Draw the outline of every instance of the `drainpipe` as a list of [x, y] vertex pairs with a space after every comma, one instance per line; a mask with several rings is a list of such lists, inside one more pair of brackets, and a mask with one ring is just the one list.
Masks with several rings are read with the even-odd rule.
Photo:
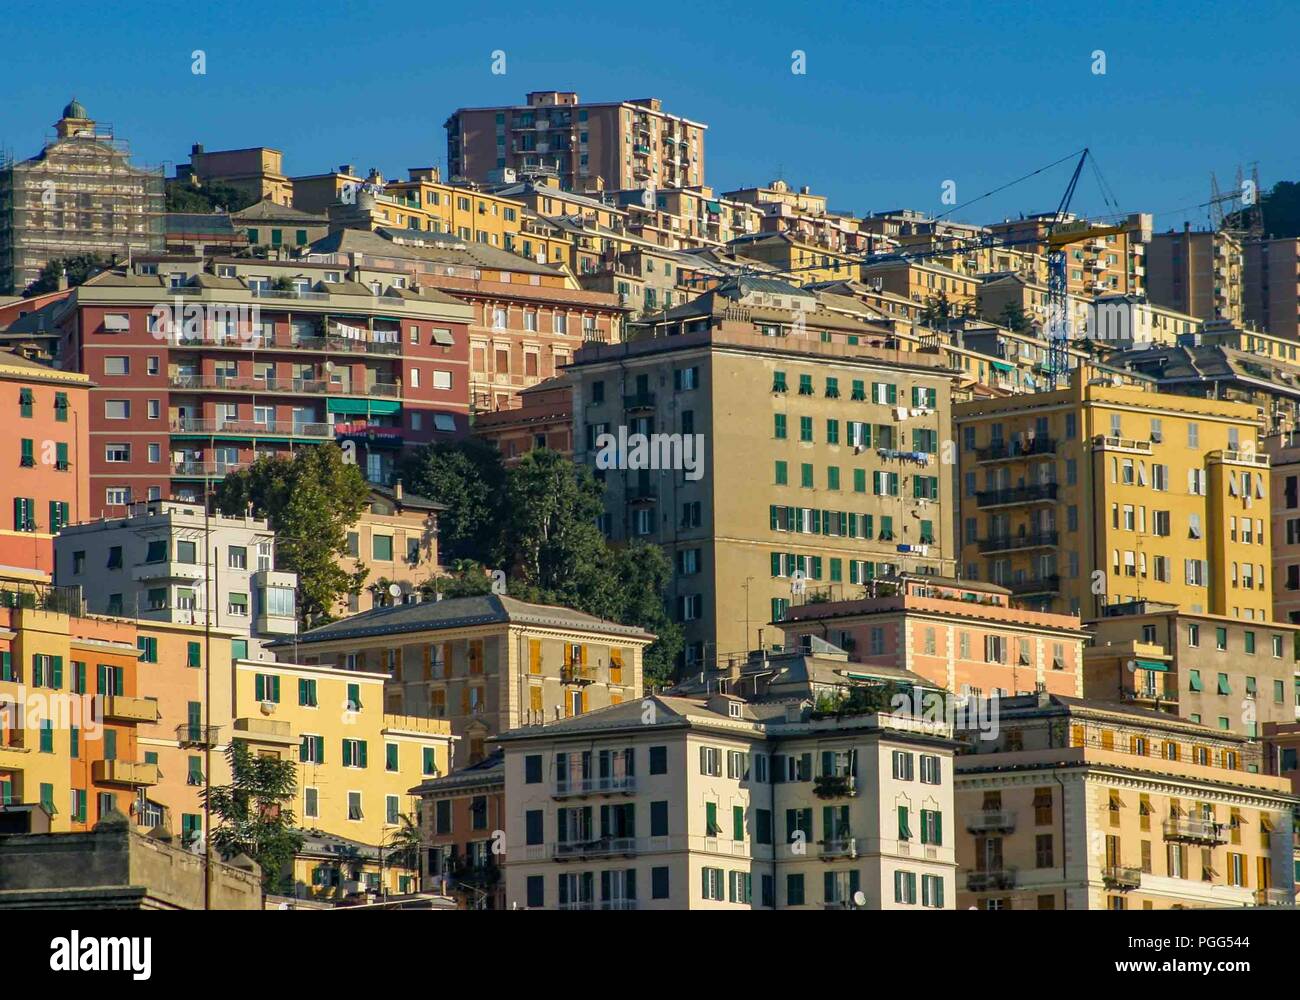
[[[1061, 787], [1061, 828], [1062, 842], [1061, 846], [1062, 866], [1062, 879], [1064, 883], [1068, 880], [1068, 867], [1066, 851], [1067, 847], [1066, 832], [1065, 801], [1066, 801], [1065, 786], [1058, 773], [1053, 771], [1053, 780]], [[1068, 905], [1068, 887], [1063, 890], [1065, 897], [1064, 903]]]

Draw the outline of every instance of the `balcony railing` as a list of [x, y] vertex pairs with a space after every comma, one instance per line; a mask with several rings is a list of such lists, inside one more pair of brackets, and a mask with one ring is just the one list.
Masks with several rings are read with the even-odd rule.
[[632, 856], [637, 853], [636, 839], [632, 837], [603, 837], [592, 840], [576, 841], [560, 841], [555, 843], [554, 855], [556, 859], [605, 857], [618, 855]]
[[653, 409], [656, 404], [656, 395], [652, 392], [640, 392], [623, 395], [623, 405], [625, 410], [630, 411]]
[[1224, 824], [1210, 820], [1192, 817], [1175, 817], [1164, 820], [1163, 829], [1165, 840], [1177, 840], [1211, 844], [1222, 844], [1227, 842]]
[[977, 506], [981, 508], [1008, 505], [1048, 501], [1056, 501], [1058, 486], [1054, 483], [1031, 485], [998, 490], [982, 491], [976, 493]]
[[971, 892], [981, 892], [1014, 889], [1016, 882], [1016, 871], [1012, 869], [998, 870], [973, 871], [967, 872], [967, 890]]
[[1256, 906], [1281, 907], [1295, 908], [1295, 896], [1292, 890], [1281, 888], [1262, 888], [1256, 890], [1254, 894]]
[[1014, 582], [1008, 585], [1013, 595], [1019, 596], [1048, 593], [1057, 593], [1060, 588], [1060, 575], [1050, 575], [1042, 577]]
[[856, 858], [858, 854], [858, 840], [853, 836], [828, 838], [820, 843], [821, 848], [820, 855], [823, 860], [831, 860], [841, 858]]
[[245, 461], [212, 461], [190, 460], [173, 463], [173, 475], [179, 477], [204, 478], [220, 478], [232, 473], [237, 472], [250, 467], [251, 462]]
[[998, 537], [991, 537], [979, 540], [979, 551], [984, 554], [1040, 548], [1056, 547], [1059, 542], [1059, 531], [1041, 531], [1023, 535]]
[[174, 434], [202, 434], [217, 436], [260, 437], [264, 436], [305, 438], [330, 441], [334, 436], [333, 425], [329, 423], [269, 420], [264, 422], [246, 420], [187, 418], [171, 420], [170, 431]]
[[1114, 865], [1104, 867], [1102, 874], [1103, 880], [1109, 887], [1122, 890], [1135, 889], [1140, 888], [1142, 872], [1140, 868]]
[[561, 667], [561, 680], [563, 684], [571, 684], [586, 685], [595, 682], [597, 678], [595, 667], [574, 664]]
[[216, 746], [219, 741], [219, 727], [196, 724], [183, 724], [176, 727], [176, 738], [181, 747], [196, 747], [200, 748]]
[[144, 723], [156, 723], [160, 716], [157, 700], [137, 697], [113, 695], [104, 697], [103, 702], [103, 717], [112, 721]]
[[857, 795], [856, 778], [852, 775], [819, 775], [814, 780], [814, 793], [817, 797], [825, 799], [829, 798], [852, 797]]
[[157, 784], [158, 778], [158, 768], [156, 764], [116, 760], [94, 760], [92, 764], [92, 778], [96, 783], [132, 786], [147, 786]]
[[1093, 438], [1093, 444], [1094, 450], [1116, 451], [1143, 454], [1152, 454], [1152, 441], [1145, 439], [1128, 439], [1116, 436], [1099, 435]]
[[602, 900], [599, 904], [599, 909], [604, 910], [637, 910], [637, 900], [633, 899], [612, 899], [610, 900]]
[[556, 781], [551, 795], [556, 798], [595, 795], [632, 794], [638, 789], [635, 775], [614, 775], [603, 777], [562, 779]]
[[1028, 441], [997, 441], [983, 448], [977, 448], [975, 451], [977, 462], [989, 462], [1020, 459], [1052, 455], [1056, 450], [1056, 440], [1044, 437], [1037, 437]]
[[967, 819], [966, 826], [968, 831], [976, 833], [995, 831], [1009, 832], [1015, 829], [1015, 813], [1003, 810], [985, 810], [970, 815]]

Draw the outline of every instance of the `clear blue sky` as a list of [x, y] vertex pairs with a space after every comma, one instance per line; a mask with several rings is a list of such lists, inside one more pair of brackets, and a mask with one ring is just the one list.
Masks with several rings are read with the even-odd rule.
[[[7, 3], [0, 80], [0, 147], [20, 158], [34, 154], [61, 108], [74, 95], [130, 142], [138, 162], [184, 163], [195, 140], [212, 149], [265, 145], [282, 149], [289, 175], [318, 172], [345, 161], [400, 176], [407, 166], [446, 163], [444, 120], [458, 106], [519, 103], [529, 89], [573, 89], [592, 101], [658, 96], [667, 110], [708, 124], [706, 181], [721, 189], [767, 182], [777, 175], [827, 194], [833, 208], [863, 213], [901, 207], [943, 213], [942, 183], [953, 179], [959, 203], [1089, 145], [1122, 209], [1155, 211], [1157, 229], [1205, 219], [1211, 169], [1228, 185], [1238, 164], [1257, 160], [1265, 189], [1278, 179], [1300, 179], [1296, 42], [1300, 8], [1296, 3], [1092, 2], [710, 3], [422, 3], [346, 4], [330, 0], [232, 4], [40, 3]], [[1053, 208], [1069, 175], [1065, 165], [952, 217], [976, 222]], [[1083, 178], [1074, 208], [1105, 213], [1095, 181]], [[491, 52], [507, 52], [507, 74], [490, 74]], [[791, 74], [791, 52], [806, 52], [807, 75]], [[190, 72], [195, 48], [206, 52], [206, 76]], [[1106, 52], [1106, 75], [1091, 72], [1096, 49]]]

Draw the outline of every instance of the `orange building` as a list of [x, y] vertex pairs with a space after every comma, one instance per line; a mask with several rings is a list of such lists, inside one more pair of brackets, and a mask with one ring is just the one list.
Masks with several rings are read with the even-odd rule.
[[88, 399], [91, 382], [87, 376], [53, 369], [8, 352], [0, 355], [0, 415], [13, 432], [0, 447], [0, 480], [6, 484], [0, 495], [0, 564], [51, 573], [53, 569], [53, 536], [63, 526], [89, 517]]
[[1025, 610], [1009, 606], [1010, 590], [990, 584], [905, 574], [892, 581], [874, 581], [875, 595], [859, 600], [816, 602], [791, 607], [777, 625], [785, 634], [788, 646], [810, 634], [847, 650], [853, 662], [907, 669], [952, 692], [983, 697], [1033, 692], [1040, 686], [1052, 694], [1081, 696], [1083, 648], [1087, 635], [1076, 616]]
[[429, 779], [409, 791], [421, 799], [420, 818], [424, 860], [422, 869], [423, 889], [453, 896], [464, 909], [503, 909], [505, 897], [502, 869], [506, 861], [504, 838], [496, 835], [505, 828], [505, 775], [503, 751], [497, 750], [481, 760], [441, 777]]

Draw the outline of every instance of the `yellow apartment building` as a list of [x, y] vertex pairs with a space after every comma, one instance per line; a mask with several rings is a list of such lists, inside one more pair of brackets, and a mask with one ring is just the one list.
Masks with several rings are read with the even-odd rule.
[[783, 279], [798, 284], [854, 278], [859, 276], [860, 256], [852, 251], [842, 250], [785, 233], [756, 233], [734, 238], [727, 245], [728, 250], [771, 266], [783, 275]]
[[[233, 664], [233, 703], [230, 738], [244, 741], [257, 755], [272, 755], [299, 761], [297, 799], [294, 806], [298, 826], [313, 836], [323, 833], [371, 848], [357, 863], [361, 872], [383, 876], [380, 886], [397, 893], [419, 870], [388, 863], [381, 866], [382, 849], [393, 849], [404, 818], [416, 823], [417, 800], [408, 791], [423, 780], [449, 772], [453, 738], [448, 721], [388, 713], [384, 706], [385, 674], [296, 663], [238, 660]], [[295, 895], [332, 895], [339, 880], [312, 873], [323, 865], [310, 851], [295, 859], [292, 875]]]
[[1186, 610], [1264, 623], [1272, 616], [1269, 461], [1256, 447], [1257, 410], [1249, 405], [1142, 391], [1136, 387], [1115, 385], [1086, 366], [1073, 371], [1070, 386], [1050, 392], [971, 401], [953, 406], [958, 449], [960, 558], [965, 578], [1002, 584], [1031, 608], [1099, 617], [1105, 605], [1148, 599], [1173, 604]]
[[[345, 678], [354, 672], [383, 679], [383, 711], [427, 718], [456, 738], [455, 765], [459, 768], [482, 759], [487, 737], [527, 724], [570, 717], [642, 695], [642, 651], [655, 637], [638, 628], [613, 623], [567, 608], [527, 603], [504, 595], [493, 594], [376, 608], [310, 631], [275, 647], [277, 654]], [[418, 775], [407, 787], [420, 783]]]
[[918, 260], [861, 265], [861, 280], [883, 291], [918, 304], [923, 308], [946, 298], [954, 317], [963, 315], [966, 310], [974, 311], [981, 281], [974, 276], [930, 260]]
[[343, 569], [351, 574], [364, 564], [368, 571], [359, 594], [349, 595], [340, 602], [339, 612], [355, 613], [363, 606], [376, 607], [395, 602], [390, 588], [396, 584], [404, 595], [410, 595], [439, 572], [437, 548], [437, 516], [444, 506], [407, 492], [399, 479], [391, 487], [371, 485], [367, 504], [346, 534], [347, 556], [339, 560]]
[[1299, 803], [1288, 778], [1266, 774], [1259, 742], [1130, 705], [1043, 695], [1000, 700], [997, 729], [989, 740], [967, 731], [968, 751], [956, 757], [958, 909], [1177, 909], [1294, 906], [1293, 811]]

